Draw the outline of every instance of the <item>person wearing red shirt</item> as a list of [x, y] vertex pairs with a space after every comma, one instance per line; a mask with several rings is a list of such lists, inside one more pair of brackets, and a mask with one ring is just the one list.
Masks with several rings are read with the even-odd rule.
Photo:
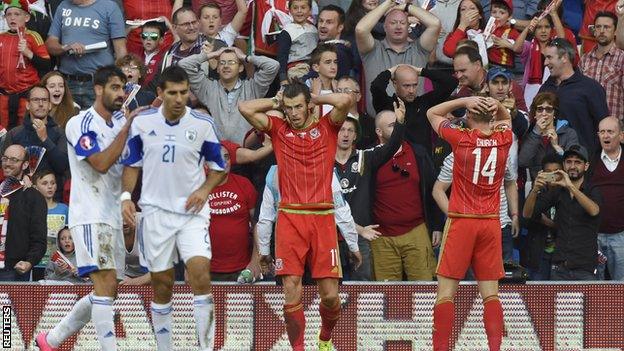
[[228, 148], [222, 144], [222, 155], [226, 164], [225, 171], [227, 175], [213, 190], [208, 197], [210, 208], [210, 224], [209, 231], [213, 254], [210, 268], [212, 281], [235, 281], [242, 270], [258, 265], [258, 259], [257, 246], [254, 242], [251, 233], [251, 224], [257, 197], [257, 193], [250, 181], [246, 178], [230, 172], [232, 162]]
[[582, 41], [582, 53], [588, 53], [596, 46], [597, 42], [595, 35], [592, 32], [590, 27], [593, 25], [597, 14], [604, 11], [615, 13], [615, 11], [617, 0], [591, 0], [593, 1], [584, 0], [584, 13], [581, 27], [578, 34]]
[[[270, 99], [261, 99], [239, 102], [239, 109], [244, 118], [256, 129], [267, 133], [271, 137], [278, 167], [279, 192], [281, 196], [278, 212], [275, 249], [276, 254], [275, 267], [276, 274], [281, 276], [285, 295], [284, 315], [287, 333], [293, 350], [298, 351], [304, 350], [305, 317], [301, 301], [302, 289], [302, 277], [306, 263], [310, 267], [312, 278], [316, 279], [321, 299], [319, 310], [321, 317], [321, 328], [318, 344], [319, 350], [332, 350], [331, 334], [340, 314], [340, 300], [338, 294], [338, 280], [341, 276], [336, 227], [333, 210], [332, 177], [339, 130], [353, 102], [352, 94], [341, 94], [311, 95], [307, 86], [298, 82], [285, 85], [283, 92]], [[310, 103], [319, 106], [325, 104], [333, 105], [333, 109], [326, 115], [316, 118]], [[267, 115], [268, 111], [282, 108], [287, 119]], [[270, 256], [261, 256], [261, 264], [266, 268], [271, 261]], [[355, 258], [361, 262], [361, 255], [357, 252]]]
[[145, 76], [142, 82], [144, 86], [148, 86], [155, 77], [159, 69], [159, 65], [164, 55], [170, 48], [170, 44], [165, 44], [165, 36], [172, 31], [165, 31], [161, 22], [151, 21], [144, 24], [141, 28], [141, 33], [142, 49], [140, 57], [143, 60], [146, 70]]
[[[453, 169], [453, 188], [448, 207], [448, 219], [445, 228], [437, 271], [438, 286], [435, 306], [433, 312], [433, 342], [434, 350], [450, 350], [449, 341], [454, 321], [454, 297], [460, 281], [464, 276], [468, 267], [472, 266], [484, 307], [483, 318], [490, 351], [499, 351], [504, 328], [502, 307], [498, 295], [498, 280], [504, 276], [499, 214], [500, 200], [500, 189], [503, 179], [508, 155], [513, 139], [510, 114], [500, 102], [493, 98], [469, 97], [449, 101], [429, 109], [427, 116], [434, 131], [451, 145], [455, 161]], [[453, 110], [467, 108], [467, 120], [472, 129], [463, 129], [452, 125], [448, 117]]]
[[0, 34], [0, 124], [10, 129], [21, 124], [26, 110], [26, 93], [34, 85], [39, 82], [39, 72], [44, 72], [50, 68], [50, 57], [42, 38], [38, 33], [24, 28], [30, 17], [28, 10], [28, 0], [5, 1], [5, 17], [9, 30]]
[[[140, 0], [124, 0], [123, 5], [126, 20], [142, 20], [155, 19], [161, 17], [170, 18], [175, 11], [183, 6], [183, 0], [152, 0], [148, 1]], [[141, 38], [142, 31], [141, 27], [130, 27], [128, 32], [126, 46], [128, 51], [140, 57], [143, 50], [143, 44]], [[169, 46], [174, 42], [174, 38], [171, 32], [167, 32], [164, 37], [164, 46]]]
[[496, 27], [491, 36], [494, 45], [487, 50], [489, 60], [491, 64], [503, 66], [509, 68], [514, 68], [515, 53], [519, 53], [523, 50], [521, 46], [513, 46], [520, 33], [511, 25], [510, 20], [512, 16], [513, 8], [512, 0], [494, 0], [491, 5], [491, 16], [496, 18]]

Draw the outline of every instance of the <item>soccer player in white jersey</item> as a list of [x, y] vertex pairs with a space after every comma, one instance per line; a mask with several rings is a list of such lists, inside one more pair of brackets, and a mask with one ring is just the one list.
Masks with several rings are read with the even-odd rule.
[[[225, 163], [221, 155], [221, 146], [211, 117], [186, 107], [190, 92], [188, 77], [184, 70], [177, 66], [172, 66], [162, 72], [157, 92], [163, 103], [160, 108], [148, 110], [138, 115], [132, 126], [122, 160], [124, 165], [122, 203], [124, 221], [135, 226], [135, 207], [130, 198], [138, 177], [140, 168], [143, 168], [141, 197], [138, 203], [142, 209], [142, 218], [137, 225], [141, 252], [141, 264], [149, 269], [154, 296], [151, 305], [152, 321], [159, 351], [171, 351], [172, 311], [171, 302], [174, 279], [174, 265], [180, 258], [184, 261], [194, 298], [194, 313], [200, 350], [213, 350], [215, 327], [214, 306], [210, 282], [210, 264], [211, 252], [208, 228], [209, 208], [206, 202], [212, 189], [223, 180]], [[204, 162], [211, 170], [207, 177], [204, 172]]]
[[124, 86], [127, 79], [120, 69], [114, 66], [106, 66], [97, 70], [93, 77], [96, 99], [92, 107], [69, 120], [66, 127], [69, 163], [72, 176], [69, 213], [69, 227], [75, 245], [78, 272], [80, 276], [89, 276], [94, 286], [94, 292], [85, 296], [77, 302], [71, 312], [53, 329], [48, 333], [42, 332], [37, 335], [36, 343], [41, 351], [55, 351], [63, 341], [78, 331], [91, 320], [94, 324], [101, 349], [105, 351], [116, 350], [116, 343], [112, 304], [116, 295], [117, 279], [123, 278], [125, 252], [122, 230], [122, 222], [120, 198], [122, 165], [118, 161], [127, 139], [133, 115], [128, 116], [128, 121], [120, 110], [124, 100]]

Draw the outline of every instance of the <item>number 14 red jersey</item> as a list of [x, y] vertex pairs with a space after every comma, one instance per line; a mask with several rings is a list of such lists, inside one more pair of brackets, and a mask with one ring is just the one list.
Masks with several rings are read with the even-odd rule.
[[466, 217], [498, 217], [500, 208], [500, 189], [503, 179], [508, 155], [513, 139], [513, 135], [511, 129], [498, 129], [488, 136], [477, 129], [466, 129], [455, 126], [448, 122], [444, 122], [439, 129], [439, 135], [451, 145], [454, 156], [452, 193], [449, 202], [449, 217], [457, 216]]

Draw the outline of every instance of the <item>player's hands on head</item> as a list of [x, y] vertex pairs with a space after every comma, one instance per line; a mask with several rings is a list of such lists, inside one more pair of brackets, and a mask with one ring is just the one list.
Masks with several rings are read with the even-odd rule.
[[196, 214], [200, 212], [204, 206], [208, 198], [209, 192], [205, 187], [201, 187], [194, 191], [189, 197], [186, 202], [185, 206], [185, 210], [192, 213]]
[[122, 202], [122, 215], [124, 224], [128, 225], [129, 227], [134, 228], [136, 227], [136, 208], [134, 202], [131, 200], [126, 200]]
[[395, 114], [397, 118], [397, 122], [403, 124], [405, 119], [406, 110], [404, 102], [399, 98], [397, 98], [398, 101], [393, 102], [393, 106]]
[[362, 257], [361, 252], [357, 251], [355, 252], [349, 252], [349, 262], [353, 270], [357, 270], [361, 267], [362, 263]]
[[473, 97], [468, 97], [464, 98], [464, 107], [470, 112], [474, 114], [479, 114], [483, 112], [488, 111], [489, 106], [486, 98], [484, 97], [472, 96]]
[[485, 111], [489, 112], [494, 115], [496, 114], [500, 106], [501, 107], [502, 106], [500, 102], [496, 99], [491, 97], [486, 97], [487, 110]]

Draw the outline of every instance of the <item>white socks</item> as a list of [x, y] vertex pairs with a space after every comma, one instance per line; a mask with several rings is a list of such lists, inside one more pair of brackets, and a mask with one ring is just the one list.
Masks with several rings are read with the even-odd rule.
[[170, 351], [172, 340], [171, 336], [172, 330], [172, 311], [171, 302], [164, 304], [158, 304], [152, 301], [151, 304], [151, 313], [153, 326], [158, 348], [158, 351]]
[[97, 335], [102, 351], [116, 351], [116, 342], [113, 315], [113, 299], [109, 297], [102, 297], [93, 295], [92, 298], [93, 307], [92, 308], [91, 319], [94, 323]]
[[84, 296], [79, 300], [76, 303], [68, 315], [65, 316], [58, 325], [48, 332], [47, 337], [47, 341], [49, 345], [55, 348], [58, 348], [60, 344], [72, 335], [76, 333], [88, 323], [91, 318], [92, 302], [91, 303], [92, 296], [89, 294]]
[[196, 325], [196, 329], [200, 346], [200, 350], [205, 351], [212, 351], [214, 346], [215, 325], [214, 304], [212, 294], [205, 295], [194, 295], [194, 314]]

